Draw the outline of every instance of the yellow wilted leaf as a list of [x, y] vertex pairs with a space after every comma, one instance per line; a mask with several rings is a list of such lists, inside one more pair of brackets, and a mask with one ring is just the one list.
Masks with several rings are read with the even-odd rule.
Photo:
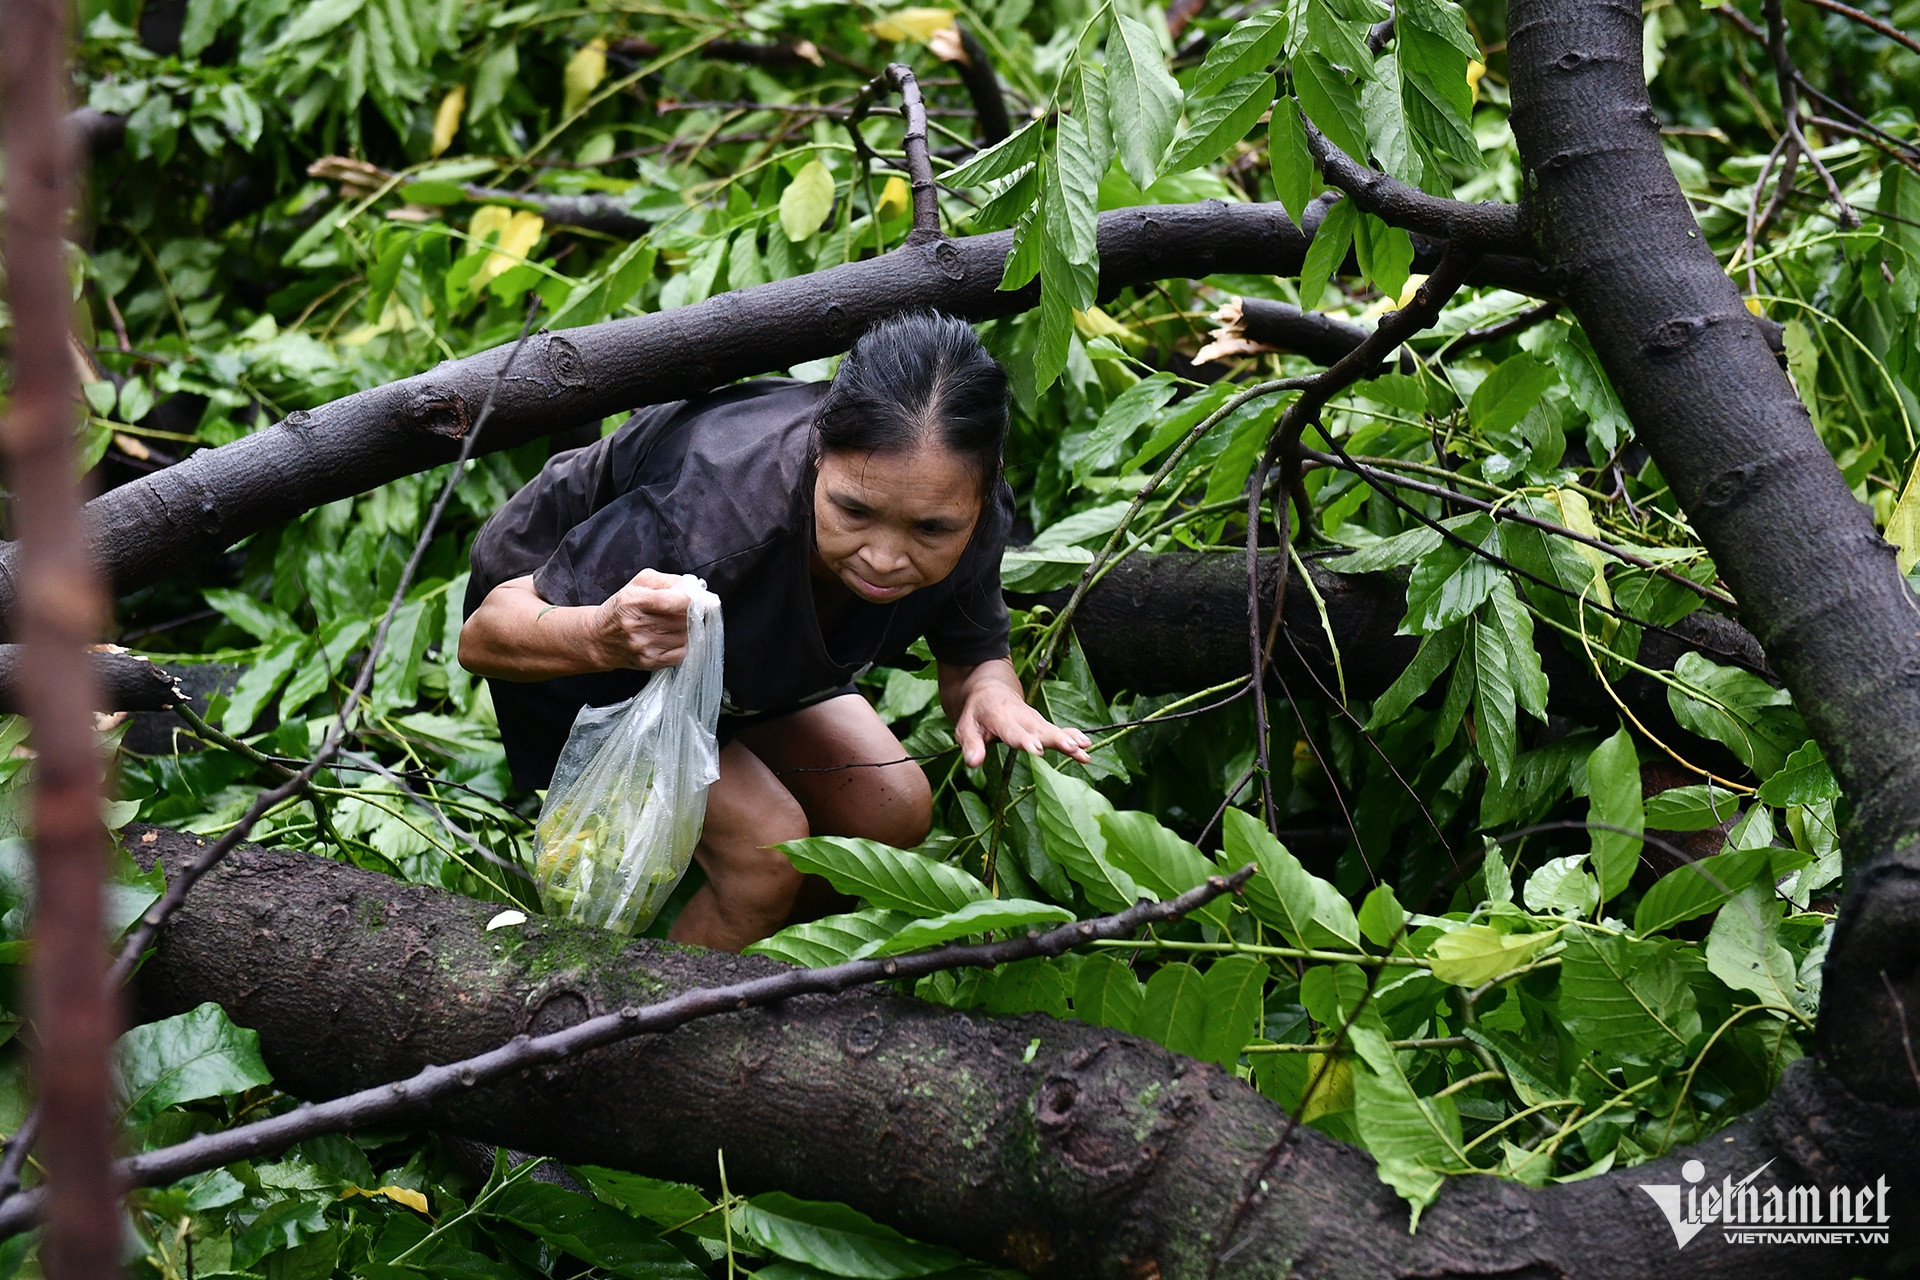
[[1466, 75], [1473, 101], [1477, 102], [1479, 85], [1487, 69], [1485, 63], [1477, 59], [1470, 61]]
[[430, 1217], [429, 1205], [425, 1196], [419, 1191], [394, 1185], [386, 1185], [371, 1190], [349, 1185], [341, 1193], [341, 1199], [357, 1195], [372, 1198], [377, 1196], [387, 1198]]
[[467, 99], [467, 89], [465, 85], [456, 85], [445, 95], [436, 111], [430, 154], [436, 158], [446, 151], [451, 144], [461, 124]]
[[[1592, 516], [1589, 502], [1583, 494], [1571, 489], [1556, 489], [1553, 496], [1561, 510], [1565, 524], [1571, 529], [1597, 541], [1604, 540]], [[1593, 567], [1596, 577], [1593, 587], [1594, 593], [1604, 606], [1612, 607], [1612, 597], [1604, 576], [1608, 560], [1598, 549], [1579, 543], [1573, 543], [1574, 550]]]
[[1884, 537], [1897, 548], [1897, 563], [1900, 571], [1904, 576], [1920, 559], [1920, 459], [1918, 459], [1887, 522]]
[[1098, 307], [1094, 306], [1084, 311], [1074, 310], [1072, 316], [1074, 325], [1083, 337], [1089, 339], [1100, 336], [1105, 336], [1116, 341], [1132, 338], [1130, 331]]
[[605, 78], [607, 62], [605, 40], [597, 37], [578, 50], [568, 62], [563, 73], [563, 115], [571, 116], [578, 111]]
[[879, 218], [883, 222], [905, 214], [910, 206], [910, 191], [907, 182], [899, 176], [894, 176], [888, 179], [876, 204], [876, 212]]
[[1526, 934], [1503, 934], [1486, 925], [1468, 925], [1447, 933], [1434, 941], [1429, 952], [1433, 963], [1432, 972], [1437, 979], [1453, 985], [1475, 987], [1520, 967], [1556, 940], [1557, 932]]
[[[1307, 1078], [1310, 1091], [1303, 1100], [1301, 1122], [1309, 1123], [1325, 1114], [1352, 1109], [1354, 1102], [1352, 1064], [1345, 1058], [1336, 1057], [1322, 1070], [1322, 1065], [1328, 1061], [1325, 1055], [1311, 1054], [1307, 1055]], [[1317, 1077], [1318, 1087], [1313, 1086]]]
[[1748, 310], [1756, 316], [1760, 316], [1764, 314], [1763, 309], [1763, 305], [1758, 297], [1750, 296], [1745, 299], [1745, 305]]
[[912, 40], [926, 44], [937, 31], [953, 26], [954, 11], [940, 8], [908, 7], [879, 19], [866, 29], [878, 39], [894, 41]]
[[518, 264], [535, 246], [544, 228], [544, 221], [539, 215], [526, 211], [514, 211], [503, 206], [489, 205], [483, 207], [474, 214], [469, 226], [469, 234], [477, 243], [497, 233], [496, 249], [472, 279], [477, 288]]
[[803, 166], [782, 194], [778, 208], [782, 227], [790, 242], [802, 241], [817, 232], [831, 212], [835, 194], [834, 179], [824, 163], [816, 158]]

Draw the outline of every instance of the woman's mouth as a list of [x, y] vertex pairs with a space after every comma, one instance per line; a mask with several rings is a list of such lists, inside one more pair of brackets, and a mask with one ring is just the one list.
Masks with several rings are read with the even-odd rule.
[[883, 602], [899, 598], [911, 590], [908, 585], [884, 586], [874, 583], [849, 568], [846, 572], [846, 578], [857, 594], [870, 601]]

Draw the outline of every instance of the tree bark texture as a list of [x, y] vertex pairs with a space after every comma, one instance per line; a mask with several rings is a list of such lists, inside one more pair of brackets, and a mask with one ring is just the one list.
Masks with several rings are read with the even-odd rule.
[[[1681, 1251], [1642, 1183], [1681, 1183], [1680, 1163], [1692, 1155], [1737, 1178], [1771, 1158], [1756, 1184], [1890, 1180], [1894, 1205], [1911, 1205], [1920, 1146], [1912, 1112], [1857, 1101], [1808, 1064], [1795, 1067], [1773, 1104], [1695, 1148], [1634, 1169], [1538, 1191], [1481, 1177], [1452, 1181], [1410, 1234], [1406, 1205], [1378, 1180], [1368, 1156], [1303, 1126], [1269, 1166], [1286, 1116], [1232, 1074], [1110, 1030], [1034, 1014], [1000, 1019], [872, 990], [717, 1017], [467, 1095], [421, 1119], [439, 1128], [575, 1163], [598, 1163], [711, 1185], [723, 1150], [732, 1187], [843, 1200], [901, 1229], [1043, 1277], [1206, 1277], [1224, 1246], [1218, 1277], [1590, 1277], [1853, 1277], [1881, 1272], [1888, 1259], [1869, 1250], [1727, 1245], [1707, 1232]], [[194, 891], [137, 980], [144, 1016], [165, 1016], [213, 999], [256, 1031], [279, 1086], [301, 1097], [328, 1098], [604, 1011], [773, 968], [772, 962], [625, 938], [548, 919], [487, 932], [496, 907], [313, 857], [243, 847]], [[177, 866], [192, 855], [196, 838], [160, 829], [128, 828], [129, 847]], [[1225, 1231], [1257, 1173], [1267, 1184], [1229, 1243]], [[1899, 1241], [1916, 1229], [1911, 1214], [1893, 1224]]]
[[[167, 670], [142, 657], [122, 652], [95, 652], [88, 655], [87, 666], [91, 669], [97, 709], [105, 711], [159, 711], [172, 707], [182, 700], [173, 677]], [[22, 688], [26, 672], [22, 645], [0, 644], [0, 714], [15, 714], [25, 709]]]
[[1865, 1098], [1911, 1108], [1920, 1098], [1908, 1023], [1920, 1010], [1920, 939], [1911, 910], [1920, 893], [1920, 605], [1897, 571], [1894, 553], [1848, 488], [1771, 352], [1764, 333], [1702, 237], [1666, 160], [1641, 71], [1641, 13], [1634, 0], [1511, 0], [1509, 19], [1514, 128], [1527, 175], [1527, 224], [1541, 262], [1555, 272], [1644, 442], [1683, 505], [1823, 749], [1854, 811], [1847, 832], [1850, 891], [1828, 959], [1820, 1025], [1822, 1059]]

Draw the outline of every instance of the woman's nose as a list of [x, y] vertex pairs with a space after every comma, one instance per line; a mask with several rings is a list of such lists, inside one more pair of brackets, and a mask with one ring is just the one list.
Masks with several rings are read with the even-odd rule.
[[868, 543], [863, 549], [863, 556], [877, 573], [888, 574], [896, 573], [911, 563], [904, 546], [890, 539], [880, 538]]

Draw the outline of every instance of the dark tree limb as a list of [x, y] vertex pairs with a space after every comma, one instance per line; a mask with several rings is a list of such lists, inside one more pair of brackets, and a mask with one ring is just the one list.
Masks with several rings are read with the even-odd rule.
[[1528, 229], [1541, 260], [1562, 270], [1566, 294], [1645, 443], [1707, 546], [1829, 760], [1855, 814], [1843, 836], [1851, 881], [1827, 963], [1819, 1027], [1820, 1058], [1841, 1090], [1915, 1114], [1916, 1088], [1900, 1045], [1905, 1009], [1920, 1008], [1920, 932], [1910, 911], [1920, 900], [1920, 608], [1865, 509], [1855, 501], [1734, 286], [1706, 244], [1661, 151], [1657, 125], [1639, 69], [1640, 12], [1629, 0], [1513, 0], [1509, 23], [1515, 130], [1531, 188]]
[[1002, 88], [989, 52], [978, 38], [964, 23], [956, 21], [954, 25], [960, 43], [959, 56], [953, 63], [973, 105], [983, 142], [991, 146], [1011, 135], [1011, 124]]
[[1326, 182], [1346, 193], [1361, 208], [1393, 226], [1447, 240], [1463, 248], [1495, 253], [1524, 253], [1520, 206], [1493, 203], [1471, 204], [1428, 194], [1363, 164], [1327, 139], [1303, 113], [1301, 117], [1308, 147]]
[[905, 127], [903, 147], [911, 185], [913, 226], [909, 244], [941, 238], [941, 229], [937, 189], [934, 181], [928, 149], [926, 108], [914, 74], [904, 63], [890, 63], [884, 74], [887, 83], [900, 94]]
[[[1038, 286], [1003, 293], [998, 287], [1011, 232], [901, 247], [879, 258], [718, 296], [693, 306], [537, 337], [501, 393], [485, 448], [502, 450], [566, 427], [843, 351], [870, 323], [904, 308], [931, 306], [975, 321], [1012, 314], [1035, 305]], [[452, 460], [507, 352], [504, 346], [289, 417], [273, 427], [117, 488], [88, 504], [93, 554], [118, 591], [151, 582], [300, 512]], [[1309, 240], [1277, 205], [1207, 203], [1117, 210], [1101, 216], [1102, 295], [1157, 278], [1203, 276], [1223, 270], [1297, 274]], [[12, 548], [0, 549], [0, 615], [13, 609], [16, 592]]]
[[[714, 1017], [460, 1092], [427, 1114], [434, 1127], [541, 1154], [710, 1184], [717, 1150], [724, 1150], [733, 1187], [846, 1201], [908, 1232], [1049, 1277], [1203, 1277], [1246, 1179], [1286, 1122], [1284, 1114], [1232, 1075], [1114, 1031], [1036, 1015], [996, 1019], [868, 989]], [[278, 1086], [309, 1100], [336, 1097], [633, 1005], [654, 1004], [685, 991], [783, 972], [774, 962], [635, 941], [545, 918], [488, 933], [496, 907], [320, 859], [244, 848], [205, 881], [168, 929], [137, 982], [144, 1015], [160, 1017], [212, 999], [257, 1032]], [[1394, 1280], [1399, 1277], [1745, 1278], [1843, 1279], [1876, 1271], [1874, 1250], [1725, 1245], [1712, 1230], [1681, 1250], [1640, 1183], [1681, 1183], [1681, 1161], [1696, 1156], [1736, 1179], [1771, 1159], [1757, 1184], [1890, 1180], [1894, 1205], [1913, 1192], [1920, 1140], [1912, 1112], [1854, 1101], [1808, 1064], [1797, 1064], [1772, 1105], [1693, 1148], [1636, 1168], [1539, 1191], [1482, 1177], [1452, 1181], [1410, 1234], [1405, 1205], [1377, 1179], [1371, 1159], [1306, 1127], [1296, 1132], [1218, 1274], [1227, 1280], [1294, 1273], [1322, 1280]], [[132, 842], [174, 864], [194, 853], [192, 838], [157, 830]]]
[[[95, 651], [86, 662], [92, 673], [91, 683], [97, 696], [93, 708], [104, 711], [162, 711], [179, 704], [184, 699], [173, 674], [146, 658], [121, 651]], [[28, 669], [20, 644], [0, 644], [0, 714], [16, 714], [24, 709], [23, 689]]]
[[[1249, 622], [1246, 572], [1240, 556], [1220, 553], [1176, 552], [1131, 557], [1116, 564], [1084, 598], [1074, 615], [1074, 630], [1097, 682], [1106, 690], [1153, 694], [1184, 692], [1246, 676]], [[1327, 607], [1326, 626], [1307, 591], [1288, 591], [1281, 610], [1285, 641], [1273, 647], [1271, 692], [1337, 688], [1335, 645], [1350, 698], [1374, 700], [1403, 672], [1418, 648], [1419, 637], [1397, 634], [1406, 609], [1404, 584], [1393, 573], [1341, 574], [1308, 560], [1314, 585]], [[1720, 615], [1698, 611], [1663, 631], [1646, 632], [1636, 661], [1657, 670], [1668, 670], [1689, 650], [1721, 664], [1767, 673], [1766, 656], [1747, 631]], [[1604, 726], [1617, 720], [1617, 707], [1595, 677], [1585, 655], [1574, 653], [1545, 628], [1537, 628], [1534, 641], [1550, 683], [1549, 712], [1577, 723]], [[1695, 737], [1674, 720], [1663, 683], [1631, 672], [1611, 684], [1614, 692], [1647, 727], [1696, 762], [1722, 773], [1741, 771], [1739, 762], [1719, 744]], [[1272, 626], [1271, 602], [1281, 569], [1281, 556], [1265, 552], [1260, 563], [1261, 635]], [[1008, 595], [1014, 605], [1062, 607], [1069, 593], [1064, 589], [1043, 595]]]
[[[412, 1119], [428, 1108], [512, 1074], [551, 1069], [594, 1050], [647, 1034], [658, 1034], [723, 1013], [766, 1008], [811, 995], [830, 995], [889, 981], [909, 982], [939, 972], [964, 968], [990, 968], [1038, 957], [1058, 957], [1092, 941], [1133, 938], [1145, 926], [1179, 920], [1223, 894], [1240, 892], [1256, 870], [1251, 863], [1231, 875], [1214, 876], [1189, 891], [1164, 901], [1144, 900], [1121, 912], [982, 943], [953, 943], [908, 955], [852, 960], [818, 969], [786, 969], [692, 990], [655, 1003], [628, 1005], [537, 1036], [523, 1033], [490, 1050], [457, 1061], [426, 1066], [407, 1080], [373, 1087], [124, 1159], [115, 1166], [115, 1181], [122, 1186], [159, 1186], [240, 1160], [277, 1154], [306, 1139]], [[28, 1228], [46, 1211], [46, 1197], [36, 1191], [0, 1206], [0, 1238]]]

